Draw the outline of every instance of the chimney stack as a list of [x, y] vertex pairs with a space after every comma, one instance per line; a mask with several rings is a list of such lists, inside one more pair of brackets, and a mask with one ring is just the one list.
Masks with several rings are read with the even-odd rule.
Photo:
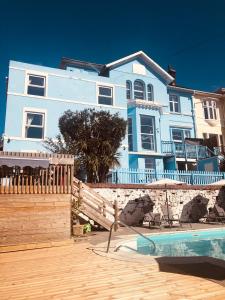
[[173, 68], [172, 67], [170, 64], [168, 67], [168, 72], [174, 79], [174, 81], [170, 84], [174, 86], [176, 85], [176, 70]]

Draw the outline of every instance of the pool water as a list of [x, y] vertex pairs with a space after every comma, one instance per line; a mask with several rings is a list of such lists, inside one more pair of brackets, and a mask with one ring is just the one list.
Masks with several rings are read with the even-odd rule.
[[156, 247], [154, 248], [152, 244], [148, 241], [142, 237], [137, 237], [137, 249], [138, 253], [146, 255], [159, 256], [208, 256], [225, 260], [225, 229], [221, 229], [217, 230], [213, 230], [195, 231], [189, 232], [171, 233], [155, 235], [147, 236], [154, 241]]

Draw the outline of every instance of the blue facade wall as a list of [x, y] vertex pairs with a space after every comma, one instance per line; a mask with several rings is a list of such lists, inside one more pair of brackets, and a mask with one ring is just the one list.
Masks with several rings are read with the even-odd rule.
[[[163, 152], [162, 145], [163, 141], [172, 142], [171, 128], [176, 128], [191, 131], [191, 137], [195, 137], [194, 123], [192, 107], [192, 92], [184, 91], [169, 85], [162, 76], [153, 69], [151, 65], [138, 58], [134, 58], [110, 69], [108, 77], [103, 76], [99, 76], [97, 71], [79, 67], [67, 66], [66, 70], [45, 67], [12, 61], [10, 62], [6, 117], [5, 124], [5, 132], [4, 151], [46, 151], [42, 140], [28, 139], [24, 137], [24, 110], [39, 110], [44, 112], [46, 117], [45, 124], [45, 132], [44, 137], [50, 137], [54, 138], [59, 132], [58, 125], [58, 118], [67, 110], [78, 111], [88, 108], [94, 108], [97, 110], [106, 110], [112, 113], [117, 113], [127, 121], [128, 117], [132, 119], [132, 135], [133, 145], [132, 149], [128, 150], [128, 135], [124, 140], [119, 150], [120, 156], [121, 168], [137, 168], [144, 169], [146, 166], [146, 159], [151, 158], [154, 166], [158, 171], [162, 171], [168, 167], [174, 168], [174, 163], [175, 157], [169, 161]], [[126, 81], [129, 80], [133, 84], [136, 79], [142, 80], [146, 86], [150, 83], [153, 87], [154, 101], [150, 102], [145, 100], [141, 103], [135, 100], [132, 94], [132, 99], [126, 99]], [[153, 151], [143, 149], [141, 138], [141, 126], [140, 121], [142, 115], [154, 118], [154, 134], [155, 148]], [[34, 74], [46, 76], [46, 93], [45, 97], [27, 95], [27, 74]], [[97, 94], [99, 85], [113, 87], [113, 105], [104, 105], [98, 104], [98, 99]], [[180, 102], [180, 113], [175, 113], [170, 112], [169, 101], [170, 95], [177, 95]], [[134, 72], [133, 65], [139, 65], [145, 67], [145, 74]]]

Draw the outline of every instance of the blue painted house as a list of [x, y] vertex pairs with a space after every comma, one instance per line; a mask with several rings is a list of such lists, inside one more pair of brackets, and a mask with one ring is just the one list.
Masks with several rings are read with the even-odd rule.
[[43, 140], [47, 137], [55, 137], [58, 133], [58, 120], [65, 110], [82, 110], [90, 107], [99, 110], [106, 110], [112, 113], [118, 112], [128, 123], [127, 135], [119, 150], [120, 154], [121, 168], [155, 169], [159, 170], [170, 169], [182, 169], [193, 168], [199, 156], [205, 155], [201, 149], [185, 142], [185, 138], [195, 138], [195, 123], [192, 97], [193, 91], [189, 89], [178, 87], [174, 84], [175, 79], [173, 70], [167, 72], [143, 52], [140, 51], [111, 63], [104, 65], [63, 58], [61, 62], [60, 68], [52, 68], [18, 62], [10, 60], [4, 139], [4, 151], [22, 151], [39, 152], [47, 150], [43, 147]]

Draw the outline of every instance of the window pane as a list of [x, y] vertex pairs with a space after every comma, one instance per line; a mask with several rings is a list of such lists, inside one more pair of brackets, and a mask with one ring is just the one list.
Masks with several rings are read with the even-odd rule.
[[148, 169], [154, 169], [155, 168], [154, 159], [149, 158], [145, 158], [145, 168]]
[[185, 130], [184, 135], [185, 138], [190, 138], [191, 137], [191, 133], [190, 130]]
[[138, 92], [134, 91], [134, 99], [139, 99], [144, 100], [144, 94], [142, 92]]
[[205, 119], [209, 119], [208, 112], [208, 111], [207, 107], [204, 107], [204, 113]]
[[128, 135], [128, 149], [129, 151], [133, 151], [133, 136], [132, 135]]
[[43, 128], [33, 127], [27, 127], [26, 130], [26, 136], [27, 138], [31, 138], [42, 139], [43, 137]]
[[44, 115], [40, 114], [27, 113], [27, 117], [26, 124], [29, 126], [34, 125], [38, 126], [42, 126], [43, 124], [43, 116]]
[[128, 118], [128, 134], [132, 134], [132, 119], [130, 118]]
[[35, 85], [39, 86], [44, 87], [45, 79], [44, 77], [34, 76], [30, 75], [29, 78], [29, 84], [34, 85]]
[[170, 111], [173, 112], [173, 102], [170, 102]]
[[104, 96], [112, 96], [112, 88], [104, 87], [99, 87], [99, 95]]
[[179, 107], [177, 102], [175, 102], [174, 105], [174, 110], [175, 112], [179, 112]]
[[143, 82], [139, 80], [135, 80], [134, 85], [134, 98], [137, 99], [143, 99], [141, 100], [145, 99], [144, 83]]
[[153, 126], [153, 117], [144, 115], [141, 115], [141, 125], [148, 125]]
[[172, 138], [174, 141], [178, 141], [182, 142], [183, 140], [183, 134], [182, 130], [176, 129], [172, 129]]
[[27, 94], [40, 96], [44, 96], [45, 94], [45, 89], [40, 87], [28, 86]]
[[148, 150], [154, 150], [154, 137], [151, 135], [142, 134], [141, 137], [142, 144], [142, 148]]
[[131, 95], [132, 91], [131, 86], [131, 82], [130, 81], [126, 81], [126, 95], [127, 99], [131, 99], [132, 98]]
[[153, 134], [153, 126], [147, 125], [142, 125], [141, 128], [141, 133]]
[[213, 110], [214, 110], [214, 119], [217, 119], [217, 115], [215, 107]]
[[153, 86], [150, 84], [148, 84], [147, 89], [147, 97], [149, 101], [153, 101]]
[[211, 106], [209, 109], [210, 117], [210, 119], [213, 119], [213, 110]]
[[99, 104], [112, 105], [112, 98], [109, 97], [99, 96], [98, 99]]

